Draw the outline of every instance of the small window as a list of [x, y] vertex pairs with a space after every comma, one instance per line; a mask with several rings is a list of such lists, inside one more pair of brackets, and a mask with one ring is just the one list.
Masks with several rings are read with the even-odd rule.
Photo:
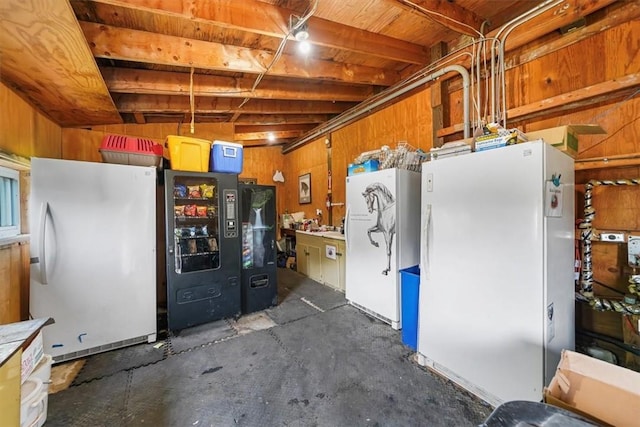
[[19, 178], [19, 172], [11, 169], [0, 166], [0, 238], [15, 236], [20, 234], [20, 201]]

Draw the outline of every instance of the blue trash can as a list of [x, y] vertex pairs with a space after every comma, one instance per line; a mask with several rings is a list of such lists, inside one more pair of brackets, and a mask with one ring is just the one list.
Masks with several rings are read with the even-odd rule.
[[402, 342], [413, 350], [417, 350], [417, 334], [418, 316], [419, 296], [420, 274], [419, 266], [416, 265], [405, 269], [400, 269], [401, 281], [401, 308], [402, 330]]

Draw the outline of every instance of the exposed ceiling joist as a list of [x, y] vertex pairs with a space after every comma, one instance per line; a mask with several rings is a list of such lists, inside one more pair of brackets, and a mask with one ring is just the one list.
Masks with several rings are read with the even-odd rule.
[[[94, 56], [128, 61], [224, 71], [243, 72], [258, 74], [266, 71], [274, 56], [272, 52], [235, 46], [121, 28], [81, 21], [80, 25], [88, 41]], [[292, 77], [389, 86], [400, 78], [399, 74], [393, 71], [364, 66], [320, 60], [311, 60], [284, 54], [280, 58], [269, 70], [269, 74], [273, 76]]]
[[[87, 4], [91, 14], [99, 19], [111, 11], [111, 8], [104, 8], [103, 5], [115, 6], [147, 13], [153, 19], [153, 14], [168, 16], [187, 25], [202, 23], [210, 24], [212, 23], [225, 29], [237, 30], [282, 39], [289, 31], [289, 17], [301, 13], [256, 0], [200, 0], [196, 1], [184, 0], [176, 0], [157, 2], [146, 0], [95, 0]], [[426, 64], [428, 60], [427, 52], [423, 46], [375, 33], [358, 29], [348, 25], [312, 16], [307, 23], [313, 35], [310, 44], [335, 49], [345, 50], [401, 62], [417, 64]], [[87, 2], [78, 0], [78, 4]]]
[[249, 114], [240, 114], [234, 122], [240, 125], [268, 125], [291, 124], [317, 124], [325, 122], [330, 119], [333, 115], [325, 114], [314, 114], [298, 115], [294, 114], [278, 115], [273, 114], [269, 115]]
[[[193, 82], [193, 91], [195, 96], [254, 98], [273, 99], [342, 101], [355, 102], [363, 101], [373, 93], [371, 87], [365, 86], [347, 86], [329, 82], [310, 83], [302, 81], [288, 82], [281, 79], [265, 78], [256, 89], [252, 91], [255, 78], [237, 78], [222, 76], [196, 75]], [[106, 68], [102, 68], [104, 78], [110, 91], [116, 93], [150, 94], [167, 95], [189, 94], [190, 86], [190, 78], [188, 73], [120, 68]]]
[[[355, 103], [316, 101], [290, 101], [283, 103], [273, 100], [252, 100], [248, 102], [240, 109], [242, 99], [226, 98], [204, 98], [200, 97], [195, 99], [195, 111], [200, 114], [234, 113], [238, 111], [242, 114], [305, 114], [310, 111], [328, 114], [337, 114], [355, 105]], [[186, 113], [190, 112], [189, 96], [176, 96], [130, 95], [126, 94], [115, 96], [119, 111], [131, 113], [137, 112], [174, 113]]]

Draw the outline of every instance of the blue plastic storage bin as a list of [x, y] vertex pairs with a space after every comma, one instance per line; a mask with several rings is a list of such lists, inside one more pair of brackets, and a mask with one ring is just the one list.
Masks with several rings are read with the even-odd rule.
[[419, 296], [420, 274], [419, 266], [418, 265], [400, 270], [401, 280], [401, 308], [402, 330], [402, 342], [413, 350], [417, 350], [417, 334], [418, 318]]
[[212, 172], [235, 173], [239, 174], [242, 172], [243, 164], [243, 146], [240, 144], [215, 140], [211, 147], [211, 159], [210, 166]]
[[379, 170], [379, 161], [375, 159], [370, 159], [372, 160], [368, 160], [361, 164], [349, 164], [347, 172], [348, 176], [351, 176], [360, 173], [371, 172]]

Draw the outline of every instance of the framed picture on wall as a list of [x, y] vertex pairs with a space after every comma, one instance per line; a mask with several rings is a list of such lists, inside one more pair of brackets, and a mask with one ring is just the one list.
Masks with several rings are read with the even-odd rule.
[[299, 204], [306, 204], [311, 203], [311, 186], [310, 173], [299, 176], [298, 190], [299, 194]]

